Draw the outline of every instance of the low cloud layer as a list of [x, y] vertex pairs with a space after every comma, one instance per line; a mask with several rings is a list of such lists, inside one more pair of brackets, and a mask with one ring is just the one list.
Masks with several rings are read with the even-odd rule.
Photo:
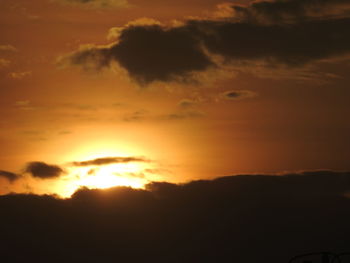
[[[108, 46], [87, 46], [76, 52], [64, 56], [59, 59], [59, 65], [79, 65], [89, 69], [99, 70], [110, 67], [116, 62], [129, 73], [131, 78], [140, 84], [147, 84], [157, 81], [183, 81], [188, 79], [199, 72], [231, 65], [237, 70], [258, 64], [270, 70], [286, 67], [292, 69], [301, 67], [322, 61], [328, 61], [349, 55], [350, 51], [350, 11], [348, 1], [342, 0], [330, 1], [302, 0], [287, 0], [285, 1], [263, 1], [244, 6], [232, 5], [228, 7], [231, 12], [230, 17], [185, 21], [182, 25], [172, 26], [166, 26], [159, 24], [129, 24], [119, 30], [119, 36], [116, 42]], [[318, 14], [316, 18], [314, 12]]]
[[3, 227], [2, 260], [12, 262], [35, 261], [41, 262], [49, 258], [51, 262], [188, 262], [262, 262], [277, 263], [286, 262], [295, 255], [311, 252], [330, 251], [337, 253], [348, 251], [350, 238], [349, 220], [350, 198], [346, 197], [350, 190], [350, 172], [316, 171], [281, 175], [244, 175], [223, 177], [212, 180], [195, 181], [179, 185], [163, 182], [149, 184], [146, 190], [138, 190], [122, 187], [105, 190], [95, 190], [81, 189], [74, 194], [71, 199], [63, 200], [48, 196], [22, 195], [9, 195], [0, 197], [1, 216], [0, 223]]
[[43, 162], [31, 162], [29, 163], [28, 163], [24, 170], [24, 172], [31, 174], [31, 176], [38, 178], [45, 179], [49, 179], [58, 177], [64, 173], [64, 170], [60, 167], [56, 165], [48, 164], [47, 164]]
[[107, 157], [103, 158], [99, 158], [91, 160], [76, 162], [72, 162], [72, 165], [77, 166], [98, 166], [112, 164], [124, 163], [137, 162], [147, 162], [149, 161], [142, 157]]

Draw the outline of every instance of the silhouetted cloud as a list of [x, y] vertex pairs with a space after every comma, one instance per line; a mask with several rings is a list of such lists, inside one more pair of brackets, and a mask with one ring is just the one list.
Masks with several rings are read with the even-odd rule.
[[230, 90], [232, 91], [227, 91], [221, 94], [221, 97], [225, 99], [232, 100], [239, 100], [247, 98], [251, 98], [257, 96], [257, 93], [254, 92], [249, 90]]
[[75, 166], [97, 166], [111, 164], [121, 163], [138, 162], [148, 162], [150, 161], [142, 157], [105, 157], [103, 158], [99, 158], [91, 160], [76, 162], [72, 162], [71, 164]]
[[117, 61], [120, 65], [128, 71], [129, 75], [139, 83], [146, 84], [155, 81], [169, 81], [180, 80], [189, 76], [194, 72], [205, 70], [214, 65], [201, 49], [200, 44], [197, 40], [195, 35], [192, 35], [190, 31], [183, 27], [166, 29], [159, 25], [144, 25], [126, 27], [121, 32], [117, 44], [106, 47], [88, 46], [83, 48], [79, 51], [60, 58], [58, 63], [62, 65], [68, 64], [81, 65], [87, 69], [99, 70], [110, 66], [113, 61]]
[[[256, 2], [247, 6], [231, 5], [232, 16], [221, 19], [188, 20], [181, 25], [174, 26], [133, 24], [120, 28], [118, 40], [108, 46], [99, 46], [89, 45], [76, 52], [64, 56], [59, 59], [59, 65], [80, 65], [86, 68], [97, 70], [110, 67], [115, 61], [129, 73], [130, 77], [141, 84], [146, 84], [156, 81], [186, 81], [198, 72], [204, 71], [225, 65], [232, 65], [237, 71], [241, 68], [254, 67], [258, 64], [271, 70], [286, 67], [291, 69], [318, 62], [349, 55], [350, 51], [350, 12], [340, 8], [344, 6], [348, 10], [349, 4], [346, 0], [327, 1], [305, 0], [288, 0], [282, 1]], [[314, 17], [312, 11], [320, 8], [326, 12], [319, 12], [320, 17]], [[342, 14], [341, 15], [329, 16], [330, 11]], [[260, 18], [264, 20], [269, 20], [269, 23], [259, 23]]]
[[0, 170], [0, 177], [6, 178], [8, 181], [12, 182], [20, 178], [20, 175], [10, 172], [6, 171]]
[[43, 262], [49, 258], [52, 263], [67, 262], [236, 262], [262, 262], [277, 263], [286, 262], [295, 255], [313, 251], [325, 251], [343, 252], [347, 250], [350, 239], [349, 219], [350, 199], [343, 194], [350, 191], [350, 172], [317, 171], [275, 175], [243, 175], [223, 177], [212, 180], [201, 180], [178, 185], [164, 182], [150, 183], [145, 190], [140, 190], [122, 187], [100, 190], [79, 189], [70, 199], [62, 200], [50, 196], [16, 195], [0, 196], [1, 217], [2, 233], [2, 261], [7, 262]]
[[47, 179], [59, 177], [60, 175], [64, 173], [64, 170], [60, 167], [56, 165], [48, 164], [47, 164], [43, 162], [31, 162], [29, 163], [28, 163], [24, 170], [24, 172], [29, 173], [34, 177], [43, 179]]
[[350, 12], [350, 4], [348, 0], [284, 0], [282, 1], [256, 1], [246, 6], [243, 5], [229, 4], [232, 9], [232, 15], [236, 18], [254, 23], [270, 24], [273, 23], [294, 23], [300, 21], [307, 20], [311, 18], [336, 17], [340, 17], [349, 16]]
[[128, 4], [127, 0], [54, 0], [57, 2], [65, 4], [69, 4], [74, 5], [91, 8], [119, 8], [128, 6]]

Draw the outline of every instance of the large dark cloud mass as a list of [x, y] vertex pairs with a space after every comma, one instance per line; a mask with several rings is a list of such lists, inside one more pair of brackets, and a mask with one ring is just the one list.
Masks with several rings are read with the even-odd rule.
[[231, 5], [234, 17], [247, 21], [255, 23], [264, 23], [268, 24], [273, 23], [289, 23], [307, 20], [311, 18], [347, 17], [350, 15], [350, 2], [347, 0], [276, 0], [274, 1], [255, 1], [246, 6], [240, 5]]
[[244, 6], [232, 5], [228, 7], [232, 11], [229, 17], [213, 19], [191, 20], [185, 22], [181, 25], [171, 27], [158, 24], [150, 25], [130, 24], [120, 29], [120, 34], [116, 43], [104, 47], [90, 46], [61, 58], [59, 63], [77, 65], [97, 69], [108, 67], [115, 62], [119, 63], [129, 74], [133, 79], [142, 84], [146, 84], [155, 81], [172, 81], [183, 80], [198, 72], [224, 65], [245, 66], [256, 63], [262, 63], [265, 67], [274, 68], [281, 66], [294, 68], [321, 61], [329, 60], [350, 54], [350, 5], [348, 0], [278, 0], [256, 2], [250, 5]]
[[65, 171], [60, 167], [56, 165], [48, 164], [47, 164], [43, 162], [31, 162], [29, 163], [28, 163], [24, 171], [25, 172], [29, 173], [34, 177], [40, 178], [42, 179], [46, 179], [58, 177]]
[[145, 162], [149, 161], [144, 158], [140, 157], [106, 157], [102, 158], [99, 158], [91, 160], [76, 162], [71, 163], [75, 166], [90, 166], [94, 165], [97, 166], [111, 164], [121, 163], [138, 162]]
[[9, 195], [0, 197], [1, 223], [1, 261], [6, 262], [158, 262], [235, 262], [254, 263], [258, 262], [281, 263], [298, 254], [323, 251], [344, 252], [349, 249], [350, 239], [350, 199], [348, 195], [350, 191], [350, 173], [342, 172], [319, 171], [280, 176], [258, 175], [245, 175], [224, 177], [209, 181], [196, 181], [181, 185], [166, 183], [153, 183], [147, 186], [147, 190], [138, 190], [127, 188], [114, 188], [107, 190], [94, 190], [82, 189], [75, 193], [71, 199], [61, 200], [48, 196], [22, 195]]
[[8, 181], [12, 182], [20, 178], [20, 175], [10, 172], [6, 171], [0, 170], [0, 177], [6, 178]]

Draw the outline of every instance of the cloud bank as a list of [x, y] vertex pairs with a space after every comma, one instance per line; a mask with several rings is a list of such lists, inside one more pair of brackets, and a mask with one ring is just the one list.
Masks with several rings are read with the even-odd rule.
[[190, 78], [197, 73], [229, 65], [237, 70], [258, 64], [271, 70], [282, 67], [292, 69], [299, 68], [322, 61], [329, 61], [349, 55], [350, 49], [350, 6], [347, 0], [331, 0], [286, 0], [284, 1], [260, 1], [247, 6], [231, 5], [227, 7], [231, 12], [229, 17], [185, 21], [181, 25], [173, 26], [167, 26], [159, 24], [134, 24], [130, 23], [118, 31], [119, 36], [116, 42], [106, 46], [98, 46], [90, 45], [59, 59], [59, 65], [77, 65], [92, 69], [99, 70], [110, 67], [116, 62], [126, 70], [131, 78], [140, 84], [144, 85], [157, 81], [183, 81]]
[[147, 190], [138, 190], [127, 188], [114, 188], [107, 190], [94, 190], [82, 189], [75, 193], [71, 199], [63, 200], [48, 196], [24, 195], [9, 195], [0, 197], [1, 218], [0, 223], [3, 227], [2, 232], [2, 259], [9, 262], [19, 262], [30, 261], [43, 262], [49, 258], [51, 262], [214, 262], [265, 262], [274, 263], [287, 262], [293, 256], [307, 252], [332, 251], [336, 253], [347, 251], [350, 241], [349, 216], [350, 200], [346, 195], [350, 190], [350, 172], [315, 171], [278, 176], [264, 175], [244, 175], [223, 177], [212, 180], [195, 181], [179, 185], [163, 182], [153, 183], [147, 186]]

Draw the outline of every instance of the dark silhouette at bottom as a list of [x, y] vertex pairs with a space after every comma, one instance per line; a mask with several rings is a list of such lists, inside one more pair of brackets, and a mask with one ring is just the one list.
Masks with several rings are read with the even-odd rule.
[[317, 253], [309, 253], [296, 256], [290, 259], [289, 263], [346, 263], [350, 262], [350, 253], [340, 253], [338, 254], [330, 252], [319, 252]]

